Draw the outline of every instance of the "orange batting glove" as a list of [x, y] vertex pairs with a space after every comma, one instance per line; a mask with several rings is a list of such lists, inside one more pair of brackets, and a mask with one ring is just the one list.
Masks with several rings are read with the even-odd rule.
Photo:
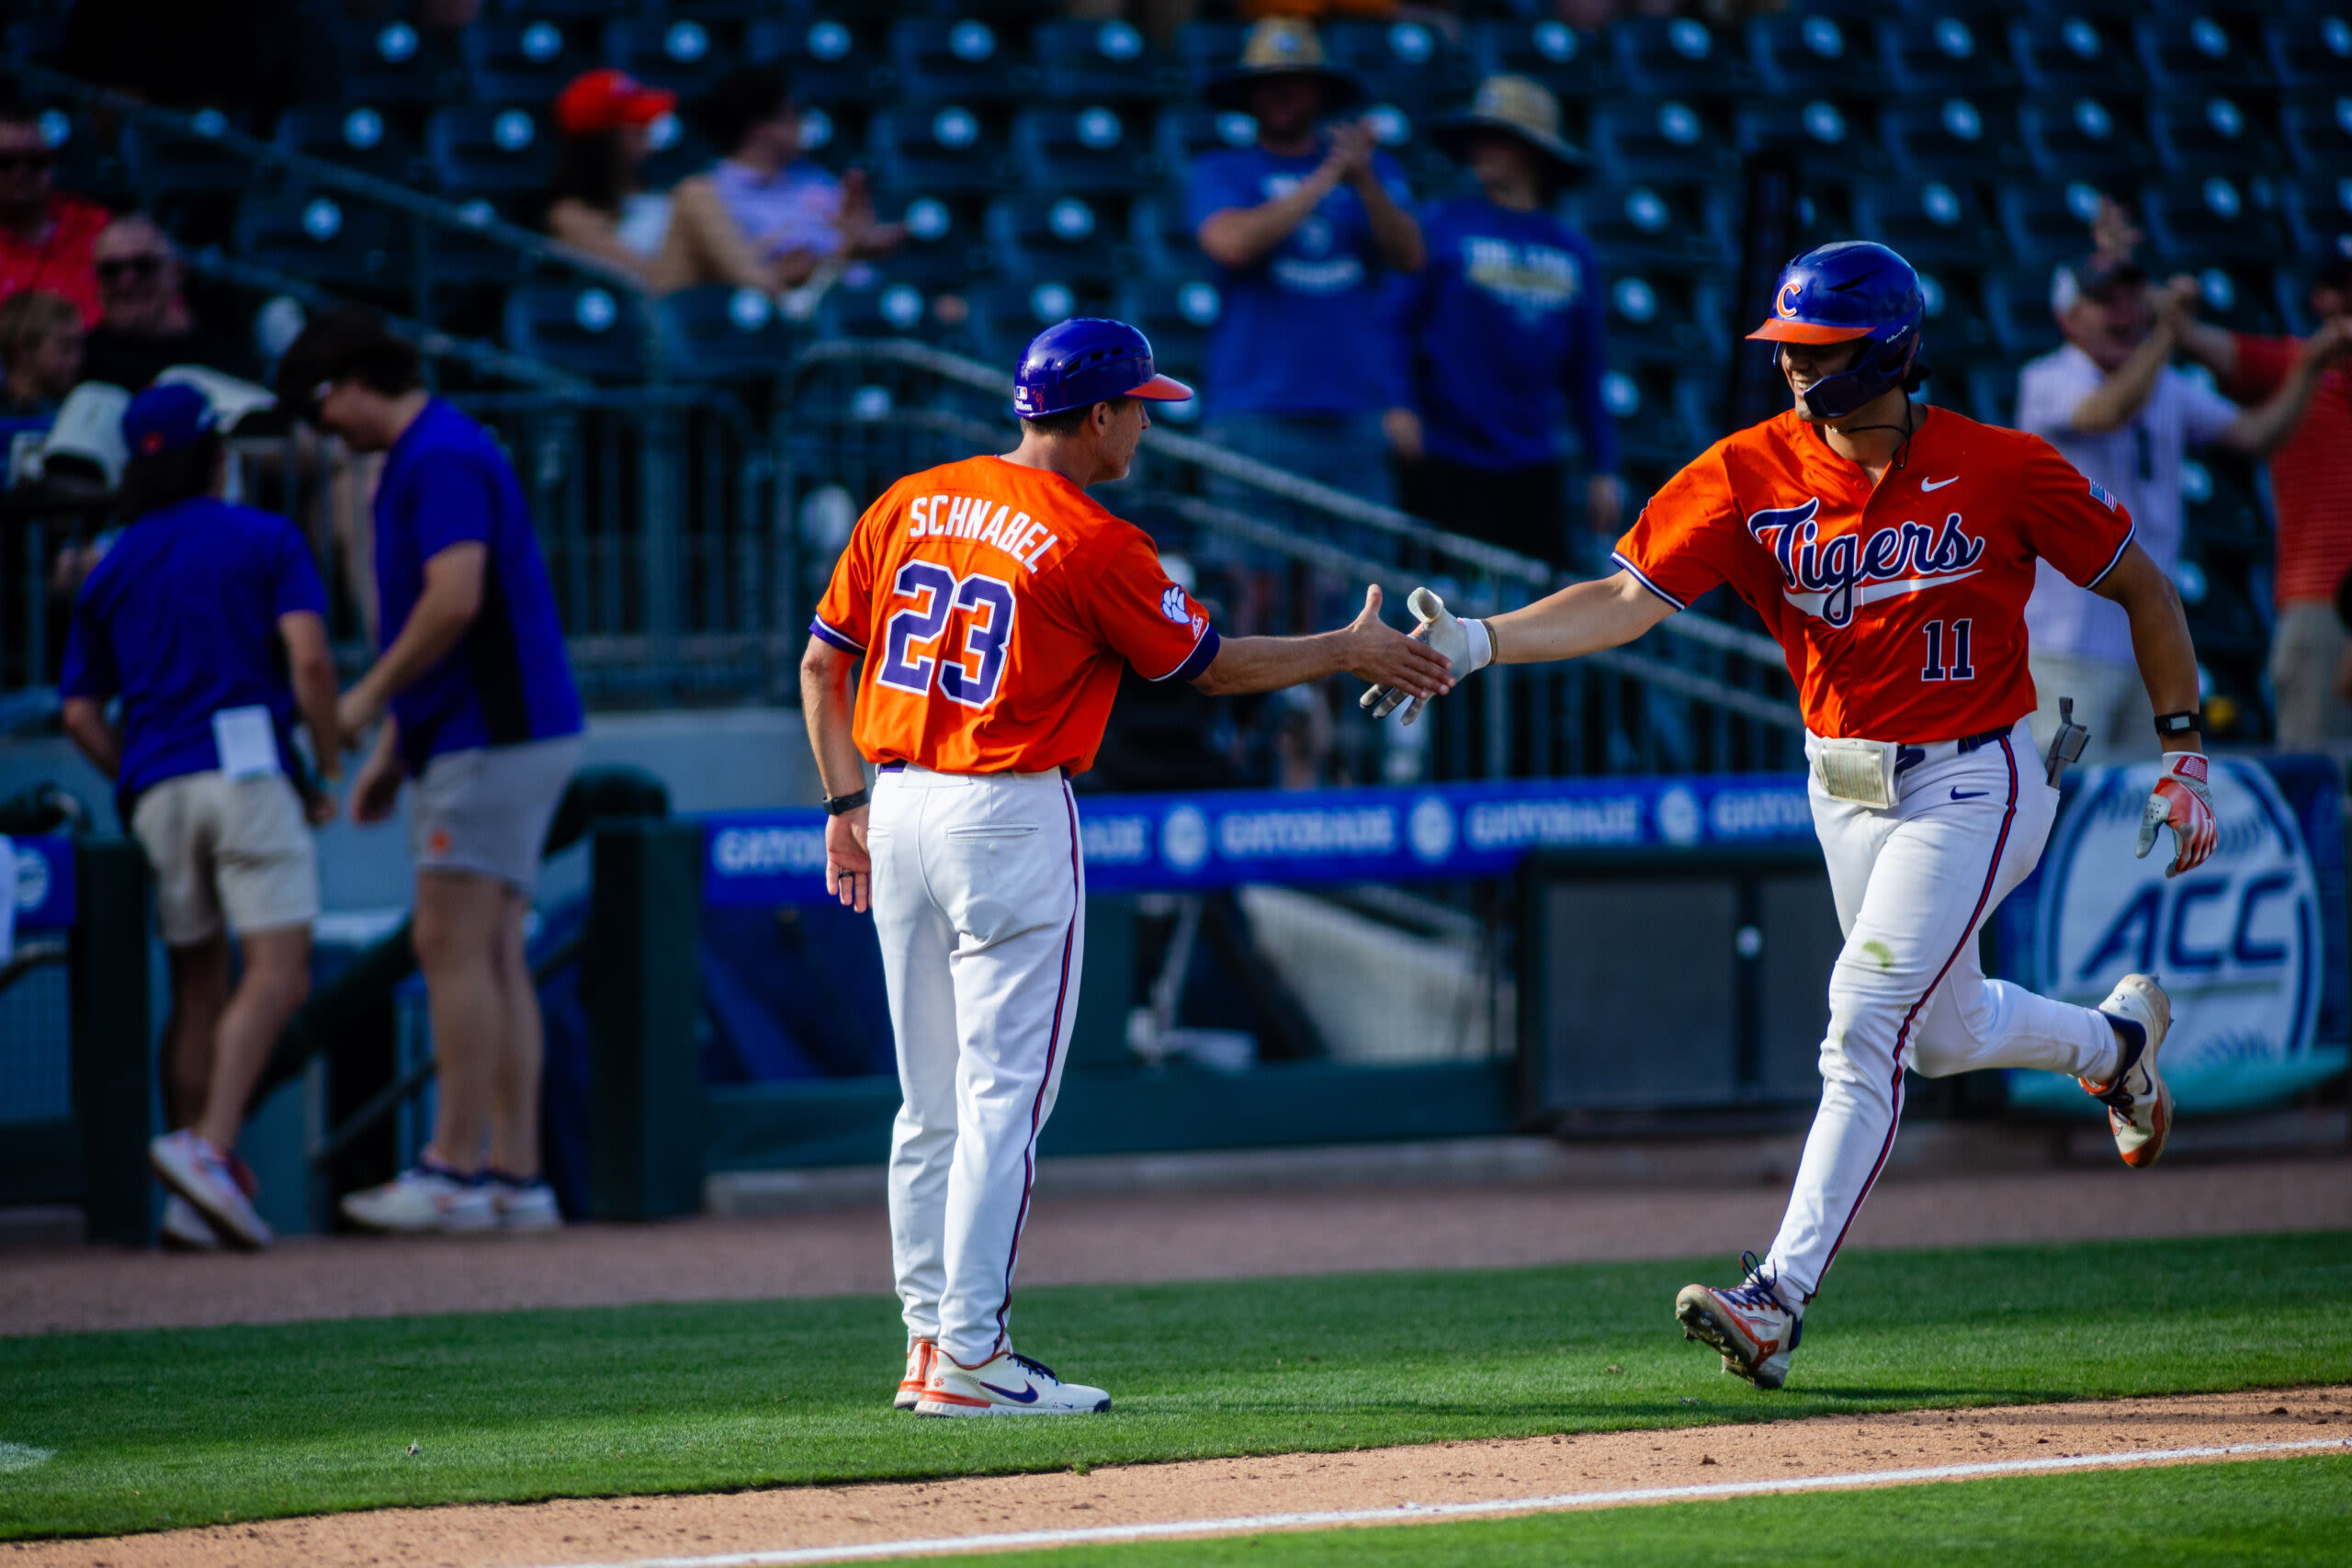
[[2162, 770], [2143, 812], [2136, 851], [2137, 858], [2147, 857], [2160, 826], [2171, 828], [2177, 852], [2165, 875], [2176, 876], [2203, 863], [2213, 852], [2217, 842], [2217, 823], [2209, 789], [2209, 761], [2201, 752], [2178, 751], [2166, 754]]

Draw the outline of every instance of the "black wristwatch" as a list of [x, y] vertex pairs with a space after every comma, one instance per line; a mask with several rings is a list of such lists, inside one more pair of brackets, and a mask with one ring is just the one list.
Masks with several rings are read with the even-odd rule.
[[856, 791], [842, 796], [826, 797], [822, 806], [828, 817], [839, 817], [868, 805], [869, 791], [864, 787]]
[[2154, 728], [2160, 738], [2165, 739], [2201, 733], [2201, 714], [2195, 710], [2157, 715], [2154, 719]]

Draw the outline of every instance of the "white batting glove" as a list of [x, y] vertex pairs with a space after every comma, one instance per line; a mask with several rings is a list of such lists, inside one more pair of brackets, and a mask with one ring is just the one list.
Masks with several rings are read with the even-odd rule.
[[2162, 770], [2144, 809], [2135, 855], [2144, 860], [2153, 846], [2159, 826], [2171, 829], [2177, 850], [2166, 877], [2176, 876], [2203, 863], [2216, 848], [2218, 829], [2209, 788], [2209, 761], [2202, 753], [2182, 751], [2166, 753]]
[[[1410, 636], [1422, 639], [1452, 663], [1457, 680], [1493, 661], [1492, 637], [1481, 620], [1457, 617], [1448, 611], [1441, 596], [1424, 585], [1412, 591], [1407, 604], [1420, 623]], [[1385, 718], [1405, 700], [1407, 693], [1394, 685], [1374, 685], [1362, 695], [1359, 705], [1377, 718]], [[1408, 726], [1417, 721], [1429, 698], [1415, 696], [1401, 721]]]

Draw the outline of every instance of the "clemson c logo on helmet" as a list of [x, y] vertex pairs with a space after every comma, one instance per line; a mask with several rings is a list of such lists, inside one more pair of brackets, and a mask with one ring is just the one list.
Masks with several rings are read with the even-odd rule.
[[1803, 286], [1800, 282], [1792, 280], [1782, 285], [1779, 292], [1776, 303], [1777, 313], [1783, 318], [1793, 318], [1797, 313], [1796, 297], [1802, 290]]

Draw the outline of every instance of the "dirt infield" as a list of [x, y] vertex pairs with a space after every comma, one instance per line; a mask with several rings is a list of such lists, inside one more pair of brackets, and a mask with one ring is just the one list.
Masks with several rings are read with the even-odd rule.
[[1713, 1483], [1736, 1483], [2211, 1446], [2352, 1439], [2352, 1386], [1828, 1418], [1788, 1422], [1452, 1443], [1426, 1447], [1096, 1469], [1089, 1474], [1058, 1473], [891, 1484], [789, 1488], [753, 1493], [460, 1506], [333, 1516], [97, 1540], [27, 1543], [0, 1550], [0, 1564], [53, 1568], [523, 1568], [951, 1538], [1166, 1521], [1243, 1518], [1307, 1511], [1426, 1508], [1432, 1505]]
[[[0, 1335], [674, 1301], [752, 1299], [889, 1292], [887, 1230], [878, 1210], [861, 1209], [765, 1220], [699, 1220], [649, 1226], [578, 1226], [553, 1235], [517, 1238], [328, 1239], [291, 1242], [270, 1255], [183, 1257], [89, 1248], [11, 1254], [0, 1270]], [[1786, 1199], [1785, 1179], [1743, 1186], [1599, 1191], [1555, 1186], [1042, 1198], [1023, 1242], [1022, 1284], [1140, 1282], [1401, 1269], [1500, 1267], [1736, 1253], [1768, 1243]], [[2337, 1157], [2227, 1166], [2065, 1170], [1883, 1181], [1860, 1217], [1851, 1245], [1864, 1249], [2352, 1228], [2352, 1162]]]

